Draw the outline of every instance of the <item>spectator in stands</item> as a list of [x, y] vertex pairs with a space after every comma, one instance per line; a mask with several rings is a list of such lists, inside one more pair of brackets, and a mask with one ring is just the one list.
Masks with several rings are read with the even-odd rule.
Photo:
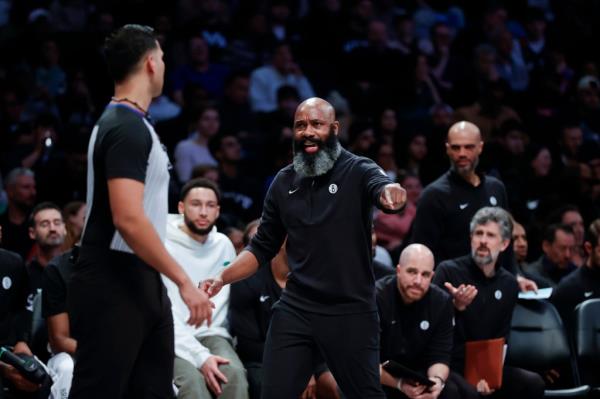
[[497, 79], [485, 83], [481, 89], [480, 94], [476, 102], [469, 106], [458, 108], [454, 116], [456, 120], [466, 120], [475, 124], [480, 128], [482, 137], [486, 141], [490, 140], [497, 132], [506, 120], [520, 120], [519, 116], [515, 110], [505, 104], [507, 93], [510, 90], [505, 81], [501, 79]]
[[561, 280], [552, 295], [551, 300], [561, 315], [563, 321], [568, 328], [572, 330], [575, 328], [573, 321], [573, 315], [575, 307], [580, 303], [589, 299], [596, 298], [600, 298], [600, 219], [596, 219], [589, 226], [585, 240], [584, 246], [587, 257], [585, 264]]
[[395, 214], [388, 214], [381, 212], [377, 212], [374, 217], [374, 226], [378, 238], [378, 242], [386, 248], [390, 252], [394, 253], [402, 243], [410, 231], [412, 224], [416, 214], [417, 206], [422, 190], [422, 186], [418, 176], [408, 173], [404, 175], [401, 175], [398, 181], [407, 191], [407, 202], [402, 212]]
[[242, 250], [243, 250], [245, 246], [243, 238], [245, 232], [235, 227], [228, 227], [223, 230], [223, 234], [225, 234], [229, 239], [234, 247], [237, 256]]
[[[373, 264], [373, 270], [374, 276], [376, 281], [384, 277], [394, 273], [393, 265], [391, 262], [391, 258], [388, 252], [384, 249], [378, 245], [378, 237], [376, 232], [374, 226], [373, 227], [371, 233]], [[378, 253], [378, 248], [382, 249], [385, 254], [390, 258], [390, 262], [385, 262], [377, 257]]]
[[570, 226], [563, 224], [552, 224], [546, 228], [542, 242], [542, 249], [544, 254], [537, 260], [527, 266], [525, 270], [538, 285], [540, 287], [556, 287], [562, 279], [574, 271], [576, 267], [571, 261], [573, 250], [576, 244], [575, 236], [573, 230]]
[[212, 63], [210, 59], [210, 52], [205, 38], [201, 36], [192, 36], [188, 42], [188, 63], [178, 68], [174, 73], [172, 77], [172, 98], [180, 105], [184, 105], [184, 89], [189, 85], [199, 85], [203, 89], [214, 99], [218, 99], [222, 97], [225, 79], [229, 73], [229, 68], [220, 64]]
[[501, 79], [504, 79], [509, 85], [512, 91], [516, 93], [523, 93], [527, 88], [529, 84], [529, 74], [525, 62], [521, 53], [521, 48], [513, 38], [512, 34], [509, 30], [505, 30], [496, 38], [496, 46], [498, 50], [497, 64], [496, 68]]
[[478, 395], [474, 388], [468, 385], [461, 376], [454, 372], [450, 373], [450, 364], [452, 353], [454, 311], [451, 297], [441, 288], [430, 285], [434, 274], [434, 258], [430, 250], [421, 244], [411, 244], [402, 251], [395, 273], [378, 281], [376, 287], [377, 291], [376, 295], [381, 327], [380, 352], [381, 361], [393, 360], [411, 369], [422, 373], [435, 383], [429, 388], [392, 375], [383, 368], [381, 372], [381, 382], [388, 398], [421, 398], [423, 394], [430, 398], [477, 398]]
[[[204, 324], [197, 328], [186, 323], [189, 317], [189, 311], [179, 296], [177, 286], [168, 279], [163, 278], [172, 305], [175, 333], [175, 352], [174, 381], [179, 390], [178, 398], [187, 399], [197, 398], [210, 399], [212, 395], [224, 398], [239, 399], [247, 398], [248, 388], [244, 369], [232, 346], [231, 337], [227, 330], [227, 317], [229, 302], [229, 288], [224, 289], [212, 299], [215, 305], [211, 325]], [[198, 284], [205, 279], [219, 272], [235, 258], [235, 250], [229, 239], [223, 234], [216, 231], [214, 226], [219, 214], [221, 193], [215, 183], [206, 179], [195, 179], [188, 182], [182, 189], [178, 206], [179, 215], [171, 215], [167, 226], [166, 247], [169, 252], [184, 269], [192, 281]]]
[[394, 141], [396, 140], [396, 136], [399, 134], [398, 129], [399, 126], [397, 117], [397, 113], [392, 107], [387, 107], [380, 113], [379, 122], [376, 128], [376, 134], [379, 140], [387, 144], [394, 146]]
[[401, 161], [399, 165], [400, 169], [408, 173], [418, 176], [422, 179], [422, 176], [429, 174], [426, 160], [429, 149], [427, 137], [424, 133], [418, 131], [406, 135], [404, 140], [400, 144], [401, 154], [399, 158]]
[[[498, 207], [483, 207], [475, 214], [470, 223], [470, 233], [471, 247], [470, 254], [440, 263], [433, 278], [435, 284], [448, 290], [452, 296], [455, 309], [455, 321], [453, 369], [463, 370], [465, 342], [508, 337], [513, 310], [516, 305], [519, 287], [515, 278], [498, 264], [498, 255], [509, 247], [512, 232], [511, 217], [507, 212]], [[544, 393], [544, 381], [538, 374], [525, 370], [505, 365], [503, 369], [502, 386], [496, 391], [501, 397], [512, 398], [542, 398]], [[477, 391], [486, 396], [494, 392], [484, 379], [477, 384]]]
[[30, 169], [24, 168], [17, 168], [9, 172], [5, 180], [5, 184], [8, 201], [7, 211], [4, 215], [0, 216], [0, 226], [2, 226], [4, 237], [2, 245], [5, 249], [18, 253], [23, 259], [27, 259], [31, 250], [34, 241], [29, 237], [28, 222], [29, 213], [35, 203], [36, 197], [36, 188], [35, 175]]
[[67, 287], [76, 259], [78, 249], [71, 249], [63, 254], [51, 260], [43, 271], [42, 282], [42, 315], [45, 320], [48, 331], [48, 341], [52, 356], [47, 363], [53, 382], [51, 389], [51, 398], [55, 399], [68, 397], [71, 385], [74, 365], [74, 358], [78, 342], [70, 335], [70, 325], [67, 304]]
[[548, 61], [550, 53], [548, 44], [546, 38], [546, 32], [547, 24], [544, 13], [541, 9], [532, 7], [526, 10], [525, 17], [525, 25], [526, 35], [520, 41], [520, 46], [527, 69], [531, 72], [541, 72]]
[[398, 167], [396, 163], [396, 156], [395, 151], [393, 145], [384, 141], [380, 141], [376, 146], [375, 157], [375, 162], [381, 167], [391, 180], [395, 181], [398, 176]]
[[222, 194], [221, 206], [222, 210], [222, 217], [231, 219], [230, 225], [238, 225], [255, 218], [259, 215], [261, 203], [260, 202], [260, 189], [259, 185], [253, 177], [251, 169], [252, 165], [244, 165], [242, 157], [242, 148], [238, 138], [234, 134], [226, 132], [215, 137], [210, 143], [210, 150], [219, 164], [219, 184]]
[[360, 119], [353, 122], [348, 131], [348, 150], [356, 155], [368, 157], [372, 157], [376, 142], [373, 126], [369, 120], [360, 120]]
[[[267, 265], [262, 266], [256, 274], [249, 278], [231, 285], [231, 297], [229, 318], [232, 335], [237, 338], [237, 351], [247, 371], [250, 393], [250, 399], [260, 399], [262, 380], [262, 363], [264, 346], [273, 310], [273, 306], [279, 299], [286, 284], [289, 271], [286, 252], [284, 243], [279, 252]], [[336, 381], [324, 363], [316, 365], [314, 374], [311, 378], [301, 398], [314, 398], [309, 393], [317, 395], [319, 399], [339, 398]], [[248, 244], [257, 231], [260, 221], [257, 219], [247, 224], [244, 233], [244, 244]]]
[[35, 71], [35, 82], [38, 90], [41, 97], [48, 100], [52, 100], [65, 93], [67, 87], [66, 74], [59, 64], [60, 56], [60, 51], [57, 43], [51, 39], [46, 39], [41, 45], [41, 63]]
[[300, 95], [300, 99], [303, 100], [314, 96], [313, 88], [294, 59], [289, 45], [285, 43], [280, 43], [275, 47], [271, 63], [256, 69], [252, 73], [250, 79], [250, 100], [252, 108], [254, 112], [273, 112], [277, 107], [277, 90], [283, 85], [287, 85], [295, 87]]
[[84, 227], [86, 211], [87, 207], [84, 201], [74, 201], [67, 204], [63, 209], [63, 215], [65, 219], [66, 235], [63, 247], [64, 250], [70, 250], [73, 246], [79, 242]]
[[255, 133], [256, 123], [255, 117], [251, 110], [249, 98], [249, 90], [250, 80], [249, 75], [245, 72], [235, 72], [230, 75], [225, 82], [224, 96], [219, 107], [219, 114], [228, 116], [221, 120], [221, 129], [224, 131], [233, 132], [241, 136], [247, 136]]
[[44, 270], [52, 259], [61, 254], [66, 235], [67, 233], [61, 209], [55, 204], [48, 202], [42, 202], [34, 207], [29, 218], [29, 237], [36, 242], [36, 252], [31, 260], [27, 265], [27, 269], [29, 277], [30, 291], [29, 303], [31, 304], [35, 295], [41, 290]]
[[523, 225], [513, 220], [512, 241], [513, 248], [517, 264], [522, 271], [526, 264], [528, 249], [528, 244], [526, 231]]
[[189, 138], [178, 143], [174, 152], [175, 166], [180, 183], [185, 183], [190, 179], [192, 170], [196, 165], [203, 164], [216, 166], [217, 162], [209, 150], [208, 143], [219, 132], [220, 126], [220, 117], [218, 109], [213, 106], [207, 106], [198, 113], [195, 129], [191, 134]]
[[569, 226], [572, 228], [575, 239], [575, 245], [572, 249], [571, 258], [571, 262], [578, 267], [582, 266], [586, 261], [586, 254], [584, 249], [585, 227], [583, 218], [579, 209], [576, 205], [568, 204], [559, 208], [555, 213], [554, 217], [550, 218], [551, 222], [564, 224]]

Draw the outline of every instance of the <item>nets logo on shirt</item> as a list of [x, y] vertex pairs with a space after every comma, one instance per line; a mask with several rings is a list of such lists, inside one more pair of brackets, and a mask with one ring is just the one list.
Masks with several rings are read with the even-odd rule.
[[338, 189], [338, 186], [334, 183], [329, 186], [329, 190], [330, 194], [334, 194], [337, 193]]

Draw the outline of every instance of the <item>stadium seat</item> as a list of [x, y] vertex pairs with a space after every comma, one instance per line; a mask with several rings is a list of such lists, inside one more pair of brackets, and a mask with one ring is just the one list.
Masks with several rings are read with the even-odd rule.
[[600, 390], [600, 299], [590, 299], [578, 305], [575, 310], [575, 324], [574, 339], [578, 363], [580, 369], [582, 382], [591, 385], [596, 390]]
[[541, 300], [528, 300], [520, 301], [514, 309], [508, 341], [508, 348], [506, 362], [510, 365], [541, 373], [551, 369], [572, 364], [573, 368], [573, 379], [575, 386], [569, 389], [561, 389], [545, 390], [544, 398], [557, 397], [586, 397], [590, 390], [590, 385], [579, 385], [579, 377], [569, 341], [558, 312], [551, 303]]

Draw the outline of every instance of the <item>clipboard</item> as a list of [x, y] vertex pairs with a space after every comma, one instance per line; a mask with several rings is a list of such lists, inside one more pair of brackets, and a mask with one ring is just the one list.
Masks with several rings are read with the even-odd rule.
[[390, 373], [391, 375], [395, 377], [414, 381], [420, 384], [429, 387], [431, 387], [436, 384], [432, 381], [425, 375], [415, 371], [393, 360], [388, 360], [382, 364], [383, 369]]
[[465, 364], [464, 377], [471, 385], [476, 387], [478, 382], [482, 379], [486, 380], [491, 390], [500, 388], [502, 384], [503, 368], [505, 349], [505, 338], [498, 338], [489, 340], [469, 341], [465, 343]]

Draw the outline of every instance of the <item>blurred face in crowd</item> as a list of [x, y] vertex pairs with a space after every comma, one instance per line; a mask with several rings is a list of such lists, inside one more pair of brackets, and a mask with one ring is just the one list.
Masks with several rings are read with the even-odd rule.
[[471, 254], [473, 259], [478, 266], [483, 266], [496, 263], [499, 255], [509, 244], [509, 240], [502, 239], [500, 227], [496, 222], [490, 221], [484, 224], [477, 225], [471, 235]]
[[547, 148], [542, 148], [531, 162], [531, 164], [534, 174], [538, 177], [544, 177], [549, 175], [552, 165], [552, 158], [550, 152]]
[[383, 144], [378, 148], [377, 159], [377, 164], [385, 171], [396, 171], [395, 157], [394, 150], [392, 146], [388, 144]]
[[513, 248], [518, 262], [523, 262], [526, 260], [528, 249], [528, 243], [525, 228], [520, 224], [515, 222], [513, 225], [512, 237], [513, 243]]
[[410, 141], [408, 150], [410, 158], [416, 161], [421, 161], [427, 156], [428, 150], [427, 144], [427, 140], [425, 136], [421, 134], [418, 134]]
[[335, 119], [334, 108], [327, 102], [319, 98], [311, 98], [300, 104], [294, 117], [294, 132], [293, 149], [294, 153], [293, 164], [296, 172], [305, 176], [316, 176], [324, 174], [332, 168], [340, 153], [341, 149], [337, 136], [340, 124]]
[[217, 110], [213, 108], [208, 108], [202, 112], [197, 124], [197, 130], [202, 136], [206, 138], [210, 138], [216, 135], [219, 130], [220, 126], [220, 118], [219, 114]]
[[573, 229], [575, 240], [575, 244], [579, 247], [583, 245], [585, 232], [585, 228], [583, 219], [581, 215], [578, 211], [573, 210], [565, 212], [562, 216], [561, 223], [568, 225]]
[[575, 236], [565, 231], [559, 229], [555, 233], [554, 240], [553, 242], [543, 241], [542, 248], [544, 253], [549, 260], [560, 268], [566, 268], [570, 261], [575, 244]]
[[277, 47], [273, 56], [273, 66], [279, 71], [283, 73], [288, 73], [290, 68], [293, 63], [293, 57], [289, 46], [285, 45], [281, 45]]
[[391, 109], [387, 109], [382, 112], [380, 122], [381, 129], [386, 133], [390, 133], [394, 132], [397, 128], [398, 124], [395, 111]]
[[589, 257], [587, 263], [590, 267], [600, 271], [600, 237], [594, 245], [590, 242], [585, 241], [585, 250]]
[[243, 232], [241, 230], [234, 228], [233, 228], [228, 231], [227, 236], [230, 240], [235, 248], [236, 254], [239, 254], [244, 248], [243, 236]]
[[61, 212], [55, 209], [45, 209], [38, 212], [34, 217], [34, 225], [29, 230], [29, 235], [31, 239], [35, 240], [40, 247], [45, 250], [56, 248], [62, 245], [66, 236], [66, 229]]
[[208, 46], [206, 42], [203, 38], [199, 37], [193, 37], [189, 43], [189, 52], [192, 64], [197, 65], [203, 65], [208, 63], [209, 57], [209, 51]]
[[525, 150], [525, 146], [524, 133], [518, 130], [513, 130], [508, 132], [504, 138], [502, 139], [502, 143], [507, 151], [511, 154], [516, 156], [523, 154]]
[[216, 194], [212, 189], [204, 187], [195, 187], [189, 191], [183, 201], [178, 202], [178, 212], [184, 216], [184, 231], [190, 235], [205, 236], [211, 231], [219, 216], [220, 212], [220, 208]]
[[402, 185], [405, 189], [407, 193], [407, 201], [411, 203], [416, 204], [417, 203], [422, 191], [422, 184], [419, 178], [415, 176], [408, 176], [403, 180]]
[[227, 136], [222, 139], [218, 157], [219, 160], [227, 162], [237, 162], [241, 160], [242, 156], [242, 149], [238, 139], [234, 136]]
[[478, 127], [469, 122], [461, 121], [451, 126], [447, 136], [446, 149], [451, 165], [451, 169], [463, 177], [467, 177], [474, 173], [479, 161], [479, 157], [483, 148], [483, 143]]
[[402, 253], [396, 269], [397, 281], [397, 286], [404, 303], [412, 303], [422, 299], [429, 289], [433, 277], [434, 259], [430, 251], [425, 247], [419, 244], [414, 244], [407, 247]]
[[232, 103], [240, 105], [248, 103], [249, 93], [249, 78], [244, 76], [237, 76], [229, 85], [226, 90], [226, 95]]
[[368, 40], [371, 46], [381, 48], [387, 46], [388, 40], [387, 27], [383, 22], [379, 21], [373, 21], [369, 24], [368, 33]]
[[368, 152], [371, 147], [375, 142], [375, 135], [373, 129], [367, 128], [358, 134], [358, 135], [352, 144], [353, 151], [360, 153], [364, 153]]
[[23, 210], [29, 210], [35, 204], [36, 196], [36, 184], [33, 176], [22, 175], [22, 176], [17, 177], [13, 184], [8, 185], [6, 189], [9, 202]]
[[583, 133], [580, 127], [569, 127], [564, 129], [562, 133], [563, 143], [567, 154], [575, 156], [583, 143]]
[[70, 225], [73, 230], [73, 232], [78, 238], [81, 234], [84, 226], [86, 213], [86, 206], [84, 203], [79, 209], [76, 214], [67, 216], [67, 221]]

